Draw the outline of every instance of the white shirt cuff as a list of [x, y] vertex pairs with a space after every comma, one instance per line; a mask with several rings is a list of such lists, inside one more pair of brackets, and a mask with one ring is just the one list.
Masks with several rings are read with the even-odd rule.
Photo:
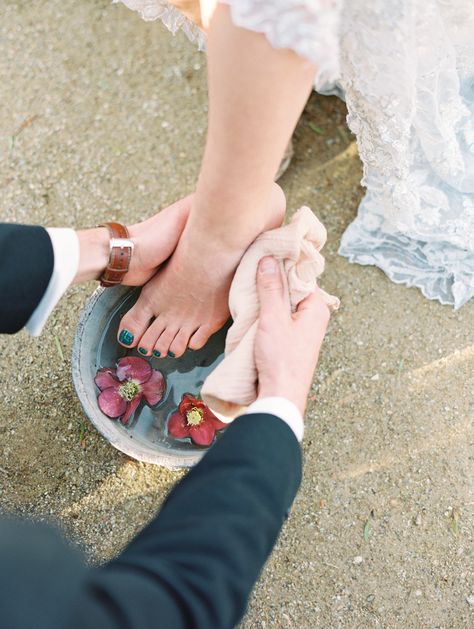
[[47, 231], [50, 237], [53, 248], [54, 258], [54, 269], [47, 288], [40, 302], [28, 321], [25, 327], [28, 332], [33, 336], [39, 336], [49, 316], [75, 277], [79, 264], [79, 241], [76, 233], [73, 229], [55, 228], [49, 228]]
[[275, 396], [261, 398], [257, 400], [248, 407], [245, 414], [254, 413], [265, 413], [274, 415], [278, 417], [288, 425], [295, 435], [298, 441], [301, 442], [304, 434], [304, 424], [302, 415], [296, 405], [284, 397]]

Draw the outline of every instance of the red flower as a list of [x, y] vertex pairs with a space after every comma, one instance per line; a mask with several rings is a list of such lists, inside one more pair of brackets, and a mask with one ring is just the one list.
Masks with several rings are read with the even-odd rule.
[[121, 418], [122, 423], [126, 425], [143, 397], [148, 405], [154, 406], [162, 399], [165, 389], [165, 378], [160, 371], [152, 369], [151, 365], [144, 359], [139, 357], [126, 357], [119, 359], [116, 370], [108, 368], [99, 369], [95, 378], [95, 383], [101, 391], [98, 397], [98, 405], [102, 412], [110, 418]]
[[193, 397], [189, 394], [185, 393], [182, 398], [177, 411], [172, 414], [168, 422], [168, 431], [171, 436], [177, 439], [188, 437], [197, 445], [208, 446], [213, 442], [216, 431], [220, 430], [226, 427], [227, 425], [218, 420], [209, 408], [200, 400]]

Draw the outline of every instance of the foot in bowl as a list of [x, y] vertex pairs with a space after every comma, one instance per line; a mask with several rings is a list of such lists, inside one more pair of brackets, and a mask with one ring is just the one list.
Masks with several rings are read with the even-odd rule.
[[284, 216], [285, 196], [276, 183], [265, 208], [256, 222], [256, 228], [249, 237], [249, 228], [245, 225], [246, 237], [240, 239], [236, 229], [227, 229], [229, 236], [228, 243], [220, 236], [215, 236], [199, 223], [199, 219], [189, 220], [174, 254], [164, 267], [145, 285], [135, 306], [123, 317], [118, 334], [119, 343], [127, 347], [137, 347], [142, 356], [179, 357], [189, 348], [195, 350], [202, 348], [212, 334], [222, 327], [229, 317], [228, 295], [232, 278], [244, 251], [260, 232], [280, 226]]

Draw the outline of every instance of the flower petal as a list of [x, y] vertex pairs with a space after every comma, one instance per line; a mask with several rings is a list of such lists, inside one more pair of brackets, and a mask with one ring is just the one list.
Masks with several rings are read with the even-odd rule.
[[117, 388], [120, 384], [119, 380], [115, 376], [115, 370], [108, 368], [103, 368], [98, 370], [96, 375], [94, 381], [97, 387], [102, 391], [110, 387]]
[[203, 411], [204, 413], [204, 419], [206, 422], [210, 422], [213, 426], [215, 430], [220, 430], [227, 427], [229, 425], [220, 421], [208, 407], [204, 405]]
[[189, 427], [187, 424], [186, 420], [179, 411], [175, 411], [171, 416], [168, 421], [168, 433], [173, 437], [177, 439], [188, 437], [190, 433]]
[[190, 428], [189, 434], [193, 442], [198, 445], [205, 446], [209, 446], [213, 442], [215, 434], [215, 430], [211, 422], [205, 421], [199, 426]]
[[222, 422], [217, 418], [215, 417], [211, 420], [215, 430], [221, 430], [226, 428], [230, 425], [227, 423]]
[[142, 385], [142, 392], [144, 396], [146, 401], [150, 406], [154, 406], [162, 399], [166, 386], [164, 375], [158, 370], [153, 370], [150, 379]]
[[97, 399], [100, 410], [107, 416], [111, 418], [116, 418], [121, 416], [126, 411], [127, 403], [119, 393], [117, 389], [113, 387], [109, 387], [100, 393]]
[[125, 425], [127, 425], [130, 418], [136, 409], [142, 399], [142, 394], [138, 394], [132, 401], [128, 402], [127, 403], [127, 407], [124, 415], [121, 419], [121, 422]]
[[179, 411], [184, 417], [186, 414], [193, 406], [199, 408], [200, 401], [195, 398], [188, 393], [184, 393], [181, 401], [179, 405]]
[[135, 381], [139, 384], [146, 382], [152, 376], [152, 368], [149, 362], [142, 358], [138, 357], [129, 356], [120, 359], [117, 363], [117, 368], [116, 373], [119, 380], [122, 381], [126, 379]]

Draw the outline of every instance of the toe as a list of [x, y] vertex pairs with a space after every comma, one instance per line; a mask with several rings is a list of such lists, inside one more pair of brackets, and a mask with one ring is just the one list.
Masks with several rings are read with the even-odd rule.
[[157, 317], [144, 333], [142, 337], [139, 339], [138, 346], [138, 352], [145, 356], [151, 356], [157, 340], [165, 329], [166, 327], [166, 323], [162, 317]]
[[205, 345], [212, 333], [210, 326], [201, 326], [193, 335], [190, 340], [188, 344], [189, 348], [193, 350], [197, 350], [202, 348]]
[[176, 335], [170, 345], [169, 350], [170, 354], [174, 354], [175, 357], [179, 357], [183, 355], [186, 350], [188, 346], [189, 340], [192, 333], [189, 329], [183, 328], [182, 327]]
[[[176, 327], [166, 327], [163, 331], [157, 340], [153, 352], [155, 356], [167, 357], [170, 347], [178, 331]], [[171, 356], [174, 357], [174, 355]]]
[[132, 348], [136, 346], [148, 327], [153, 316], [152, 312], [141, 304], [140, 305], [140, 298], [137, 303], [125, 314], [120, 323], [117, 339], [120, 344], [128, 348]]

